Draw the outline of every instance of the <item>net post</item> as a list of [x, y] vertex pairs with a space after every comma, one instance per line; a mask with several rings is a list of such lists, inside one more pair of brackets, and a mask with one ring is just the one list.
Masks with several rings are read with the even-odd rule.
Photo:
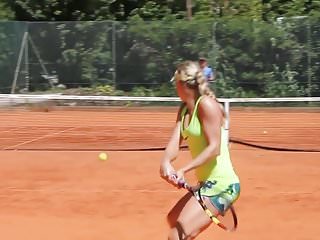
[[230, 139], [229, 135], [230, 121], [230, 103], [227, 99], [224, 103], [224, 106], [225, 116], [226, 114], [225, 118], [225, 122], [226, 136], [226, 140], [228, 144], [230, 143], [229, 139]]

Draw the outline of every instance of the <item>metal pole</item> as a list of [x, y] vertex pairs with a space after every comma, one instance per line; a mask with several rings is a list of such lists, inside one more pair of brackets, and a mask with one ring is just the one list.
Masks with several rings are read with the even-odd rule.
[[308, 52], [307, 56], [308, 68], [308, 97], [311, 97], [312, 93], [312, 77], [311, 60], [311, 30], [310, 21], [308, 18], [307, 35], [307, 44]]
[[192, 18], [192, 0], [186, 0], [187, 15], [188, 20], [191, 20]]
[[116, 29], [115, 22], [113, 22], [112, 25], [112, 55], [113, 69], [113, 73], [112, 71], [113, 77], [113, 82], [115, 88], [116, 86], [116, 76], [117, 78], [116, 73]]
[[29, 70], [29, 64], [28, 57], [29, 59], [28, 41], [26, 41], [25, 46], [25, 88], [28, 93], [30, 89], [30, 85]]
[[31, 46], [36, 56], [37, 57], [42, 69], [47, 76], [48, 74], [48, 72], [40, 56], [40, 54], [37, 49], [31, 37], [28, 37], [29, 42], [30, 40]]
[[20, 68], [23, 55], [23, 53], [27, 39], [28, 35], [28, 32], [25, 32], [23, 36], [23, 38], [20, 49], [17, 63], [14, 75], [14, 77], [11, 89], [11, 94], [14, 94], [15, 92], [15, 90], [19, 73]]
[[225, 119], [225, 127], [227, 134], [227, 143], [231, 142], [228, 140], [230, 139], [229, 136], [230, 120], [230, 102], [226, 101], [224, 104], [224, 108], [226, 116]]

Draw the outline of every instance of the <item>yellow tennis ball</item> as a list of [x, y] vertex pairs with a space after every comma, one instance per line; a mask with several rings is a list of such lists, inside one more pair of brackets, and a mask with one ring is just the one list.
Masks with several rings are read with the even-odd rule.
[[105, 153], [103, 152], [99, 154], [99, 159], [102, 161], [106, 161], [108, 159], [108, 155]]

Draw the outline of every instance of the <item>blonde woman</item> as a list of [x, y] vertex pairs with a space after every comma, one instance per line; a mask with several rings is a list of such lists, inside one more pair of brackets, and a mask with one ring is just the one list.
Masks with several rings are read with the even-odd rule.
[[[161, 177], [174, 186], [179, 187], [179, 183], [184, 180], [184, 174], [190, 171], [194, 170], [197, 178], [200, 184], [200, 190], [201, 196], [209, 209], [218, 215], [223, 214], [234, 201], [239, 197], [240, 191], [239, 179], [233, 168], [230, 158], [226, 134], [223, 124], [224, 120], [224, 112], [222, 107], [217, 101], [213, 92], [209, 89], [208, 84], [197, 62], [188, 61], [179, 64], [172, 80], [176, 85], [176, 91], [183, 103], [178, 112], [176, 124], [161, 161], [160, 172]], [[191, 193], [187, 193], [184, 197], [181, 198], [171, 210], [167, 217], [170, 229], [168, 239], [171, 240], [194, 239], [213, 222], [211, 220], [203, 210], [198, 201], [193, 197]], [[193, 159], [180, 169], [176, 170], [173, 167], [172, 162], [177, 158], [180, 144], [183, 138], [187, 141]]]

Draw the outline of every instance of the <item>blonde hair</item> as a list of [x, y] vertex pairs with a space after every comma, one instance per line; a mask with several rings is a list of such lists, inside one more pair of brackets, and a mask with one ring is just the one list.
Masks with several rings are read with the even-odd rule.
[[177, 66], [177, 69], [172, 80], [185, 82], [190, 88], [197, 89], [200, 95], [203, 96], [205, 95], [213, 98], [217, 101], [222, 111], [224, 119], [226, 117], [225, 112], [223, 107], [219, 101], [217, 100], [216, 96], [212, 90], [210, 88], [207, 80], [203, 74], [198, 62], [190, 61], [184, 61]]
[[203, 74], [201, 69], [198, 63], [197, 62], [189, 61], [185, 61], [178, 65], [176, 71], [174, 75], [174, 80], [176, 81], [180, 81], [184, 82], [191, 88], [198, 88], [198, 91], [200, 95], [205, 95], [210, 96], [216, 98], [214, 93], [210, 88], [208, 84], [208, 82]]

